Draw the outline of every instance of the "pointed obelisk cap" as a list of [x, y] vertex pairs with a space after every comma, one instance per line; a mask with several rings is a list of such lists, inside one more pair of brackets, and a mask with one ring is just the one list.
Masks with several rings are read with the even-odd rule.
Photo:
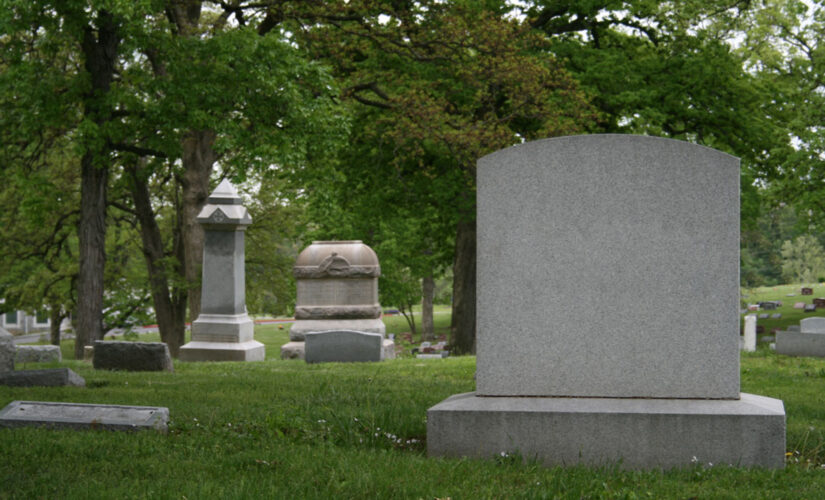
[[223, 204], [240, 205], [242, 204], [242, 200], [236, 189], [227, 179], [223, 179], [217, 187], [208, 198], [207, 202], [211, 204]]
[[222, 230], [244, 229], [242, 227], [251, 224], [252, 220], [246, 208], [242, 206], [242, 200], [234, 186], [228, 180], [224, 179], [208, 198], [207, 203], [195, 219], [207, 228]]

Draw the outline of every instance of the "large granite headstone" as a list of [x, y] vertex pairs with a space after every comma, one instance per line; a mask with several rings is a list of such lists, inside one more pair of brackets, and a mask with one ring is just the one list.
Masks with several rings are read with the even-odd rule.
[[[281, 347], [281, 357], [285, 359], [294, 358], [304, 358], [307, 347], [304, 342], [307, 332], [341, 332], [346, 331], [378, 334], [382, 339], [382, 351], [388, 357], [394, 357], [393, 341], [384, 338], [385, 326], [381, 318], [382, 313], [378, 298], [378, 279], [380, 275], [380, 266], [377, 255], [370, 247], [357, 240], [347, 241], [315, 241], [300, 253], [293, 269], [297, 288], [295, 320], [290, 330], [290, 342]], [[347, 355], [334, 361], [348, 361]]]
[[[478, 161], [477, 208], [477, 391], [449, 398], [428, 411], [428, 453], [433, 456], [493, 457], [507, 451], [551, 465], [620, 463], [623, 468], [652, 468], [682, 466], [692, 462], [783, 467], [785, 446], [785, 411], [780, 400], [739, 393], [739, 161], [730, 155], [685, 142], [642, 136], [597, 135], [548, 139], [515, 146], [484, 157]], [[582, 301], [599, 303], [599, 308], [580, 308]]]
[[236, 190], [229, 181], [223, 180], [209, 197], [206, 204], [197, 217], [197, 221], [204, 226], [205, 233], [202, 278], [201, 313], [192, 325], [191, 341], [180, 348], [179, 358], [183, 361], [263, 361], [265, 357], [265, 346], [253, 338], [254, 323], [247, 313], [245, 301], [245, 249], [244, 230], [253, 222]]
[[796, 329], [789, 326], [787, 331], [777, 331], [775, 341], [775, 349], [778, 354], [793, 356], [810, 357], [825, 357], [825, 317], [811, 317], [800, 320], [800, 324]]
[[24, 363], [41, 362], [58, 362], [62, 360], [62, 355], [59, 346], [53, 345], [25, 345], [17, 347], [16, 362], [20, 364]]

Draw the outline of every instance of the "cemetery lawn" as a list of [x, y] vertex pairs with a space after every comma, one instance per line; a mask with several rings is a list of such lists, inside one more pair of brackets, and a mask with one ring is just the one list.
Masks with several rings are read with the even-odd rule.
[[[623, 471], [617, 468], [544, 468], [516, 457], [498, 457], [489, 461], [426, 458], [426, 409], [453, 394], [474, 390], [475, 357], [421, 360], [407, 356], [381, 363], [308, 365], [302, 361], [278, 359], [279, 346], [287, 341], [288, 326], [269, 324], [256, 327], [256, 338], [267, 346], [267, 361], [256, 363], [175, 363], [175, 373], [155, 372], [134, 373], [94, 371], [89, 364], [69, 359], [57, 364], [17, 366], [21, 369], [67, 366], [86, 379], [87, 388], [15, 388], [0, 386], [0, 408], [15, 400], [56, 401], [169, 407], [171, 418], [168, 434], [28, 429], [0, 429], [0, 498], [431, 498], [818, 498], [825, 495], [825, 359], [780, 357], [762, 343], [756, 352], [741, 355], [742, 391], [783, 399], [787, 414], [787, 467], [783, 470], [742, 469], [698, 464], [674, 471]], [[402, 318], [387, 318], [389, 330], [399, 333], [407, 328]], [[439, 330], [447, 327], [449, 315], [435, 316]], [[69, 343], [65, 344], [64, 356], [71, 357]], [[154, 341], [157, 337], [141, 336], [140, 340]]]

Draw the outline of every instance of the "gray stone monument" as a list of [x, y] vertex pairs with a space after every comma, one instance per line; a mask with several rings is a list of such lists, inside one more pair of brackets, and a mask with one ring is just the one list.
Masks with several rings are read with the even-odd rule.
[[755, 314], [749, 314], [744, 317], [744, 331], [742, 349], [748, 352], [754, 352], [756, 349], [757, 338], [756, 334], [757, 318]]
[[[684, 142], [643, 136], [597, 135], [540, 140], [503, 150], [479, 159], [477, 204], [478, 250], [477, 392], [453, 396], [428, 410], [428, 453], [432, 456], [494, 457], [505, 451], [553, 465], [620, 463], [625, 468], [664, 468], [699, 463], [784, 467], [785, 411], [780, 400], [739, 393], [739, 161], [730, 155]], [[583, 300], [601, 304], [598, 309], [578, 307]]]
[[775, 339], [775, 348], [777, 353], [792, 356], [825, 357], [825, 317], [809, 317], [801, 320], [799, 327], [792, 330], [790, 326], [787, 331], [777, 331]]
[[0, 411], [0, 428], [39, 427], [58, 429], [133, 431], [142, 430], [154, 430], [165, 433], [168, 429], [169, 410], [165, 407], [131, 406], [29, 401], [13, 401]]
[[247, 314], [245, 302], [245, 254], [244, 229], [253, 222], [236, 190], [227, 180], [223, 180], [209, 197], [197, 220], [205, 229], [203, 260], [201, 313], [192, 325], [191, 342], [181, 347], [179, 355], [182, 361], [263, 361], [265, 356], [265, 346], [253, 339], [254, 322]]
[[62, 361], [62, 355], [59, 346], [53, 345], [25, 345], [17, 347], [16, 363], [20, 364], [29, 363], [54, 362], [58, 362]]
[[[381, 309], [378, 299], [378, 278], [380, 274], [380, 266], [376, 253], [359, 240], [349, 241], [315, 241], [300, 253], [293, 268], [297, 289], [295, 316], [296, 320], [290, 330], [290, 342], [281, 347], [281, 358], [304, 358], [307, 346], [304, 341], [308, 332], [356, 332], [380, 334], [385, 358], [394, 357], [393, 341], [384, 338], [385, 326], [381, 318]], [[340, 361], [349, 361], [345, 355]]]
[[14, 367], [16, 355], [16, 347], [13, 340], [13, 336], [7, 331], [0, 326], [0, 373], [14, 370]]

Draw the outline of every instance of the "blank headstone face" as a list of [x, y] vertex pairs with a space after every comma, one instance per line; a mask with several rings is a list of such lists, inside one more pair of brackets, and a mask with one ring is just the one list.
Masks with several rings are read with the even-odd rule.
[[[477, 391], [479, 395], [688, 398], [739, 398], [739, 271], [739, 163], [737, 158], [711, 149], [679, 141], [637, 136], [600, 135], [549, 139], [516, 146], [481, 158], [478, 167], [478, 286]], [[582, 303], [599, 304], [595, 307], [580, 307]]]
[[825, 334], [825, 317], [812, 317], [800, 320], [800, 331], [803, 333], [821, 333]]

